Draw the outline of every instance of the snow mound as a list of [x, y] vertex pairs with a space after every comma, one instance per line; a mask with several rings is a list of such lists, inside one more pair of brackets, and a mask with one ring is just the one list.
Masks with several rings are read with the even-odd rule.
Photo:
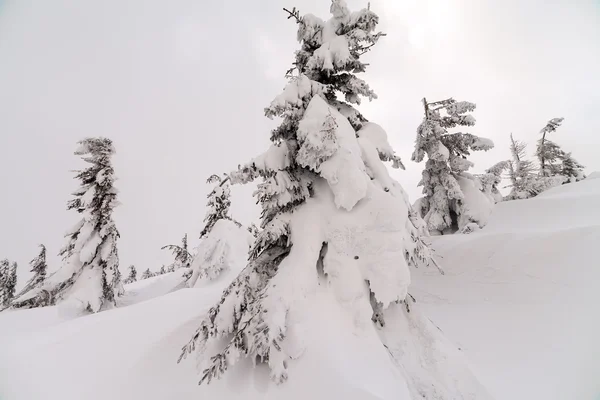
[[599, 179], [600, 177], [600, 171], [594, 171], [585, 178], [588, 179]]
[[498, 203], [486, 227], [469, 235], [453, 235], [434, 238], [434, 249], [442, 258], [446, 274], [442, 276], [423, 269], [414, 271], [411, 292], [434, 323], [464, 351], [481, 381], [496, 398], [516, 400], [545, 399], [549, 400], [592, 399], [600, 393], [600, 343], [600, 304], [597, 299], [599, 276], [597, 245], [600, 241], [600, 180], [585, 180], [553, 188], [532, 199]]
[[476, 223], [480, 228], [484, 227], [487, 223], [494, 207], [494, 202], [479, 189], [478, 182], [466, 177], [461, 176], [457, 176], [457, 181], [461, 189], [464, 196], [463, 201], [463, 208], [458, 223], [459, 229], [462, 229], [470, 223]]
[[137, 303], [158, 297], [167, 294], [184, 287], [185, 283], [185, 275], [190, 271], [186, 268], [181, 268], [172, 272], [137, 281], [125, 286], [125, 294], [121, 297], [117, 298], [117, 303], [119, 307], [131, 305]]
[[218, 279], [229, 283], [246, 265], [248, 257], [248, 252], [254, 240], [253, 236], [244, 228], [235, 224], [232, 220], [220, 219], [215, 224], [210, 232], [199, 244], [195, 255], [191, 265], [192, 275], [188, 282], [188, 287], [203, 287], [209, 282]]

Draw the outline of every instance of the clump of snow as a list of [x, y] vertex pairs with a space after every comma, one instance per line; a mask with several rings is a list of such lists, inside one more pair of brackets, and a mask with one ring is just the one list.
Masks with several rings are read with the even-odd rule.
[[347, 120], [337, 110], [330, 106], [319, 96], [314, 96], [310, 102], [300, 123], [298, 130], [306, 136], [311, 132], [320, 132], [323, 127], [322, 122], [329, 117], [333, 119], [336, 125], [334, 129], [335, 138], [338, 148], [333, 155], [314, 168], [322, 177], [326, 179], [334, 195], [336, 206], [349, 210], [361, 199], [366, 195], [368, 178], [365, 173], [365, 167], [361, 157], [361, 150], [356, 140], [355, 131]]
[[203, 238], [197, 248], [196, 253], [191, 264], [192, 275], [188, 281], [188, 287], [201, 287], [208, 281], [214, 280], [219, 277], [228, 282], [232, 280], [246, 265], [248, 257], [248, 252], [254, 240], [253, 236], [244, 228], [227, 219], [220, 219], [215, 224], [209, 234]]
[[463, 229], [467, 225], [472, 222], [477, 224], [480, 228], [484, 227], [487, 223], [494, 207], [494, 201], [483, 193], [479, 188], [478, 181], [462, 176], [457, 176], [457, 181], [464, 196], [462, 203], [462, 210], [459, 217], [458, 225], [459, 229]]

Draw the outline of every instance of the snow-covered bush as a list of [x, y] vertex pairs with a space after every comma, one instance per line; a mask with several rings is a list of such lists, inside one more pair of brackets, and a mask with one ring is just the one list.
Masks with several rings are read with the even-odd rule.
[[115, 179], [111, 159], [114, 152], [112, 141], [106, 138], [88, 138], [79, 142], [79, 146], [74, 154], [82, 156], [83, 160], [91, 165], [87, 168], [78, 172], [76, 176], [81, 182], [80, 188], [73, 193], [74, 198], [68, 202], [67, 209], [77, 211], [81, 216], [80, 221], [66, 233], [67, 243], [58, 254], [63, 256], [63, 264], [57, 271], [48, 277], [39, 289], [32, 290], [19, 300], [29, 300], [36, 304], [54, 304], [59, 300], [70, 298], [73, 308], [75, 304], [80, 311], [97, 312], [104, 308], [115, 304], [115, 296], [119, 293], [120, 276], [118, 269], [119, 262], [117, 250], [117, 241], [119, 233], [112, 219], [113, 208], [118, 204], [116, 199], [117, 189], [112, 185]]
[[476, 123], [474, 117], [468, 113], [474, 111], [475, 104], [464, 101], [459, 102], [450, 99], [429, 103], [424, 97], [423, 102], [425, 113], [424, 121], [419, 125], [412, 160], [416, 162], [422, 162], [427, 154], [428, 158], [419, 186], [423, 186], [424, 199], [419, 203], [421, 216], [425, 221], [430, 232], [434, 233], [455, 232], [463, 227], [467, 222], [476, 222], [482, 227], [486, 222], [482, 220], [472, 220], [474, 215], [463, 217], [468, 201], [459, 185], [458, 178], [473, 179], [465, 172], [474, 164], [466, 159], [471, 151], [488, 150], [494, 147], [492, 140], [479, 137], [472, 134], [459, 132], [449, 133], [449, 129], [465, 126], [472, 126]]
[[[204, 366], [201, 382], [208, 382], [219, 377], [241, 357], [268, 363], [273, 381], [282, 382], [287, 378], [287, 366], [299, 353], [297, 341], [303, 333], [297, 324], [303, 309], [301, 305], [320, 287], [327, 288], [333, 299], [361, 326], [384, 325], [390, 303], [405, 302], [410, 281], [409, 265], [435, 264], [410, 215], [410, 207], [401, 186], [391, 179], [381, 160], [391, 160], [397, 168], [402, 164], [390, 147], [384, 130], [368, 121], [352, 106], [360, 104], [361, 98], [375, 99], [375, 93], [355, 74], [366, 70], [366, 64], [359, 59], [383, 35], [375, 32], [379, 17], [368, 9], [350, 13], [343, 0], [333, 0], [331, 7], [332, 18], [326, 21], [310, 14], [302, 16], [295, 9], [289, 12], [298, 24], [298, 37], [302, 48], [296, 52], [295, 69], [297, 73], [265, 110], [266, 116], [283, 118], [282, 122], [271, 134], [272, 145], [264, 153], [243, 165], [229, 175], [233, 185], [261, 179], [255, 195], [262, 208], [261, 230], [252, 247], [248, 264], [223, 293], [220, 301], [210, 309], [190, 341], [183, 347], [180, 360], [196, 351]], [[211, 357], [205, 353], [213, 351], [217, 354]]]

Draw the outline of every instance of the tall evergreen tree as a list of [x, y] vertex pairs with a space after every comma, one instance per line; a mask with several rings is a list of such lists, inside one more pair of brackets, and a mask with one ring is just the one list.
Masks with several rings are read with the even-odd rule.
[[[233, 184], [242, 184], [261, 179], [255, 195], [262, 209], [261, 230], [251, 250], [248, 265], [223, 293], [221, 300], [210, 310], [191, 340], [182, 350], [180, 360], [196, 350], [201, 352], [225, 338], [225, 345], [208, 363], [200, 382], [208, 382], [219, 377], [240, 357], [268, 361], [272, 378], [279, 383], [287, 378], [286, 366], [290, 358], [283, 345], [292, 328], [286, 318], [294, 302], [294, 294], [313, 286], [299, 276], [319, 279], [319, 269], [329, 276], [333, 286], [342, 284], [338, 280], [346, 273], [362, 274], [355, 269], [361, 263], [376, 262], [381, 273], [365, 274], [360, 285], [368, 285], [371, 296], [370, 304], [367, 294], [366, 306], [373, 311], [366, 317], [383, 325], [386, 307], [392, 302], [405, 301], [406, 289], [400, 282], [399, 276], [408, 272], [406, 268], [419, 262], [432, 263], [431, 255], [409, 218], [409, 209], [401, 187], [391, 179], [381, 160], [392, 160], [396, 168], [400, 166], [399, 158], [394, 155], [382, 128], [366, 120], [352, 105], [361, 103], [361, 97], [373, 99], [377, 96], [357, 74], [365, 71], [367, 65], [360, 59], [384, 34], [375, 32], [379, 17], [368, 9], [350, 13], [343, 0], [332, 0], [331, 19], [324, 21], [311, 14], [302, 16], [295, 8], [287, 13], [298, 23], [298, 38], [302, 46], [296, 53], [295, 68], [287, 72], [290, 79], [283, 93], [275, 98], [265, 112], [268, 118], [280, 117], [284, 120], [271, 134], [272, 145], [262, 154], [229, 175]], [[397, 237], [400, 251], [379, 262], [375, 260], [381, 252], [374, 251], [350, 257], [344, 249], [351, 240], [364, 241], [352, 234], [354, 223], [364, 228], [359, 216], [362, 210], [370, 210], [381, 220], [403, 227], [395, 232], [408, 240]], [[349, 226], [328, 225], [332, 231], [324, 234], [323, 221], [338, 216]], [[380, 225], [372, 225], [370, 229], [377, 230]], [[336, 269], [341, 262], [345, 268]], [[387, 296], [384, 285], [390, 290]]]
[[32, 277], [26, 284], [16, 297], [12, 304], [12, 307], [17, 308], [26, 308], [44, 305], [45, 304], [35, 304], [36, 301], [39, 302], [39, 298], [33, 298], [22, 301], [19, 299], [30, 291], [38, 288], [43, 285], [47, 273], [46, 252], [46, 247], [42, 244], [40, 244], [40, 253], [34, 259], [30, 261], [31, 271], [34, 275]]
[[180, 268], [189, 268], [190, 264], [192, 260], [192, 255], [188, 252], [187, 235], [186, 233], [182, 239], [182, 246], [176, 245], [168, 245], [161, 247], [162, 250], [166, 249], [172, 251], [175, 258], [173, 263], [168, 267], [169, 273]]
[[129, 284], [137, 281], [137, 271], [134, 265], [130, 265], [128, 271], [129, 271], [128, 274], [127, 278], [124, 280], [124, 284]]
[[81, 183], [80, 188], [73, 193], [74, 198], [68, 202], [67, 209], [74, 210], [81, 215], [80, 221], [65, 235], [67, 242], [59, 253], [63, 258], [63, 265], [53, 274], [47, 278], [38, 295], [49, 297], [49, 303], [54, 304], [59, 300], [72, 297], [80, 301], [86, 311], [97, 312], [108, 306], [116, 305], [115, 299], [119, 291], [120, 275], [118, 271], [119, 262], [117, 248], [119, 233], [112, 218], [113, 208], [118, 205], [117, 198], [117, 190], [113, 184], [115, 179], [111, 159], [115, 151], [111, 140], [106, 138], [88, 138], [78, 142], [79, 146], [75, 153], [91, 166], [77, 172], [76, 177]]
[[430, 103], [424, 97], [423, 102], [425, 114], [423, 122], [419, 125], [412, 160], [421, 163], [427, 154], [428, 159], [425, 166], [419, 186], [423, 186], [424, 200], [421, 204], [423, 212], [422, 216], [431, 232], [443, 232], [450, 227], [455, 231], [461, 228], [459, 218], [463, 212], [465, 198], [458, 181], [458, 176], [469, 177], [464, 173], [474, 164], [466, 159], [470, 151], [487, 150], [493, 148], [493, 143], [490, 139], [481, 138], [472, 134], [459, 132], [451, 133], [447, 130], [454, 128], [475, 125], [475, 118], [469, 113], [475, 110], [475, 104], [464, 101], [458, 102], [453, 99], [449, 99]]

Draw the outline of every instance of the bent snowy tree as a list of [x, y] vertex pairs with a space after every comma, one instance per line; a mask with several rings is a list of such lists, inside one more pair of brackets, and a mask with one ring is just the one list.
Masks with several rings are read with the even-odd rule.
[[356, 75], [368, 66], [360, 59], [384, 34], [375, 31], [379, 17], [369, 9], [351, 13], [342, 0], [333, 0], [331, 7], [332, 16], [327, 22], [311, 14], [301, 16], [296, 9], [287, 12], [298, 23], [298, 39], [301, 43], [288, 84], [265, 110], [266, 117], [282, 119], [282, 123], [271, 132], [271, 146], [263, 153], [230, 174], [232, 184], [241, 184], [260, 179], [255, 195], [262, 209], [260, 231], [251, 250], [248, 265], [223, 293], [220, 301], [210, 309], [190, 341], [183, 347], [179, 361], [196, 351], [204, 365], [200, 383], [219, 377], [242, 356], [268, 363], [273, 381], [280, 382], [287, 378], [287, 365], [297, 354], [291, 347], [298, 334], [292, 316], [302, 314], [302, 304], [319, 288], [329, 291], [340, 306], [362, 323], [384, 325], [390, 304], [405, 302], [410, 279], [409, 266], [435, 263], [416, 226], [418, 218], [411, 210], [404, 192], [398, 183], [391, 179], [382, 161], [392, 161], [395, 168], [403, 166], [388, 142], [386, 132], [378, 125], [368, 121], [355, 108], [363, 98], [375, 99], [376, 95], [366, 82]]
[[424, 97], [423, 102], [425, 115], [423, 121], [418, 128], [412, 160], [416, 162], [421, 162], [427, 154], [428, 159], [418, 186], [423, 186], [424, 198], [419, 201], [419, 210], [427, 225], [429, 231], [442, 233], [447, 230], [456, 231], [462, 228], [469, 223], [478, 222], [465, 212], [466, 199], [460, 183], [473, 178], [465, 172], [474, 164], [466, 159], [471, 151], [488, 150], [495, 146], [491, 140], [468, 133], [457, 132], [453, 133], [447, 132], [454, 127], [475, 126], [475, 118], [469, 113], [475, 110], [475, 104], [469, 102], [450, 99], [429, 103]]
[[67, 243], [59, 253], [63, 258], [62, 266], [54, 273], [50, 275], [39, 289], [31, 291], [23, 296], [22, 301], [30, 299], [37, 305], [55, 304], [59, 301], [69, 299], [75, 307], [87, 312], [97, 312], [106, 307], [115, 305], [115, 298], [119, 291], [120, 277], [118, 270], [119, 262], [117, 248], [118, 231], [112, 218], [112, 212], [117, 203], [117, 190], [113, 184], [115, 179], [111, 159], [115, 151], [111, 140], [106, 138], [88, 138], [79, 142], [75, 154], [80, 155], [85, 162], [91, 164], [88, 168], [78, 171], [75, 178], [81, 181], [81, 186], [73, 194], [74, 198], [67, 203], [67, 210], [74, 210], [81, 215], [81, 219], [66, 233]]
[[21, 301], [20, 298], [30, 291], [42, 286], [47, 273], [46, 252], [46, 248], [43, 244], [39, 244], [41, 249], [37, 257], [30, 261], [31, 271], [34, 274], [15, 298], [11, 305], [14, 308], [29, 308], [45, 304], [36, 304], [36, 300], [39, 301], [43, 299], [31, 298], [27, 300]]

